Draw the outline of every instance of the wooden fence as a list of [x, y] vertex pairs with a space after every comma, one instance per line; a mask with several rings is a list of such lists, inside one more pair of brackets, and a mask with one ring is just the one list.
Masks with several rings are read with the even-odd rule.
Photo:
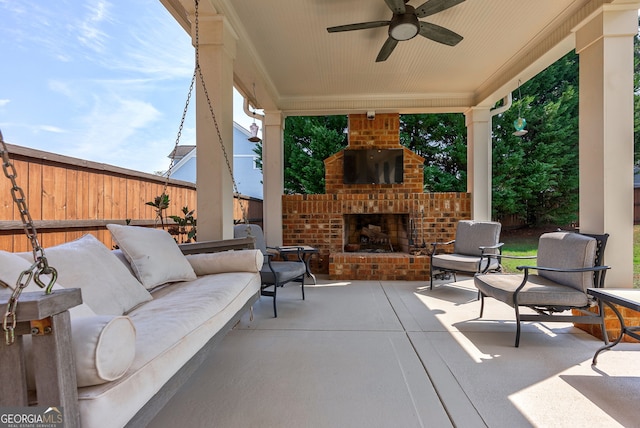
[[[145, 204], [163, 192], [166, 180], [159, 176], [7, 144], [10, 159], [15, 168], [17, 184], [23, 191], [28, 209], [37, 230], [40, 244], [44, 248], [71, 241], [87, 233], [91, 233], [103, 242], [108, 248], [112, 248], [114, 244], [105, 224], [112, 223], [152, 226], [156, 225], [154, 207]], [[31, 251], [30, 243], [25, 235], [20, 214], [12, 198], [12, 183], [3, 173], [0, 177], [0, 249], [12, 252]], [[165, 214], [182, 216], [182, 208], [186, 206], [197, 211], [196, 185], [192, 183], [170, 179], [166, 191], [171, 201]], [[262, 200], [241, 196], [241, 201], [235, 200], [234, 213], [238, 220], [242, 219], [241, 202], [249, 214], [251, 221], [262, 223]]]

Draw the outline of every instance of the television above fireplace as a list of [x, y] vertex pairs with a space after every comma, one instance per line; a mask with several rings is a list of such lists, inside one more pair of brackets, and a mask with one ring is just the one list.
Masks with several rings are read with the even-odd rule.
[[344, 184], [398, 184], [403, 182], [403, 149], [345, 149], [343, 157], [344, 170], [343, 177]]

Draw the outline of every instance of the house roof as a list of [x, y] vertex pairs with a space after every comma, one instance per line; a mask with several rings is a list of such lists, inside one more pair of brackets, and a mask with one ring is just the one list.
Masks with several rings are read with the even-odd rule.
[[[390, 19], [392, 15], [384, 0], [352, 0], [330, 1], [308, 0], [208, 0], [200, 4], [200, 15], [223, 14], [238, 42], [234, 62], [235, 86], [259, 108], [276, 109], [291, 115], [362, 113], [367, 111], [413, 113], [464, 111], [473, 106], [490, 106], [542, 70], [575, 46], [574, 30], [579, 23], [602, 7], [638, 7], [635, 0], [469, 0], [421, 20], [445, 27], [465, 37], [456, 47], [446, 46], [419, 36], [400, 43], [385, 62], [375, 62], [376, 56], [388, 36], [386, 27], [335, 33], [327, 33], [328, 27], [346, 24]], [[160, 0], [188, 32], [193, 18], [193, 0]], [[409, 5], [418, 7], [423, 0], [410, 0]]]

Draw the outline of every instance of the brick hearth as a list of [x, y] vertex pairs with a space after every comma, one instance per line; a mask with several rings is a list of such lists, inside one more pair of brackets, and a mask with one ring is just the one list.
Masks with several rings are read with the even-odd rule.
[[[343, 151], [325, 159], [326, 195], [283, 195], [283, 244], [288, 245], [303, 244], [317, 247], [320, 252], [319, 258], [312, 260], [312, 270], [321, 273], [328, 273], [332, 279], [426, 280], [429, 276], [429, 242], [454, 240], [456, 223], [460, 220], [470, 218], [470, 195], [466, 193], [423, 193], [423, 158], [399, 145], [399, 114], [377, 114], [374, 120], [367, 119], [366, 115], [349, 115], [349, 149], [377, 148], [381, 149], [404, 148], [404, 178], [402, 184], [343, 184]], [[413, 226], [411, 236], [395, 238], [394, 252], [382, 253], [346, 252], [344, 246], [350, 242], [344, 228], [347, 216], [357, 214], [399, 214]], [[401, 243], [403, 239], [412, 242]]]

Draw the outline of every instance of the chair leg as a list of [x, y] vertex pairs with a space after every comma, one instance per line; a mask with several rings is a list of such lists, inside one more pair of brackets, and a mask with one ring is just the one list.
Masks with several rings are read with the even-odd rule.
[[480, 301], [481, 301], [480, 313], [479, 317], [482, 318], [483, 314], [484, 306], [484, 297], [485, 297], [483, 293], [479, 291], [478, 292]]
[[302, 300], [305, 300], [304, 282], [304, 274], [301, 278], [301, 284], [302, 296]]
[[273, 306], [274, 314], [274, 318], [277, 318], [276, 298], [277, 290], [277, 285], [278, 284], [274, 285], [273, 300]]
[[430, 290], [434, 289], [433, 288], [433, 268], [430, 264]]
[[[273, 285], [262, 286], [261, 289], [261, 295], [269, 297], [273, 297], [274, 318], [277, 317], [276, 300], [277, 288], [277, 284]], [[270, 287], [273, 286], [274, 290], [270, 291], [266, 290], [266, 288]]]
[[515, 305], [515, 309], [517, 328], [515, 342], [515, 347], [519, 347], [519, 343], [521, 330], [521, 322], [520, 318], [519, 309], [517, 305]]

